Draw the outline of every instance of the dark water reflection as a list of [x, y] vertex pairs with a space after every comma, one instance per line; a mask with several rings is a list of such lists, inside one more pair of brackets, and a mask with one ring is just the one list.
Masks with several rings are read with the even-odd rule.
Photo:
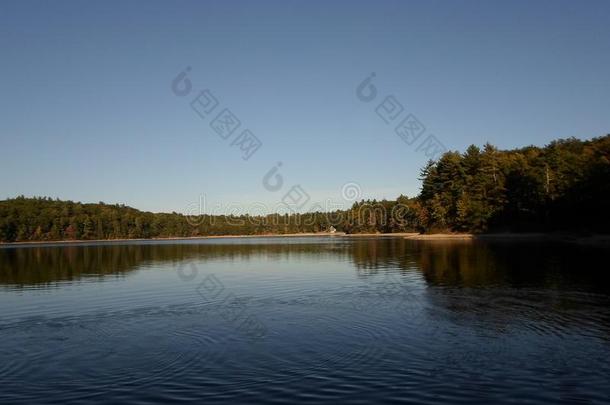
[[553, 243], [537, 243], [408, 241], [400, 238], [263, 238], [141, 242], [0, 248], [0, 403], [103, 402], [159, 403], [166, 402], [372, 402], [455, 403], [459, 402], [604, 403], [609, 398], [610, 374], [610, 277], [602, 266], [609, 251], [603, 248]]
[[257, 239], [155, 242], [139, 242], [32, 246], [17, 248], [0, 248], [0, 285], [24, 286], [74, 280], [84, 277], [126, 274], [151, 264], [164, 264], [177, 265], [180, 261], [196, 259], [202, 261], [215, 259], [240, 260], [314, 259], [329, 258], [352, 261], [357, 277], [374, 276], [389, 269], [398, 272], [420, 271], [429, 286], [481, 287], [507, 285], [514, 287], [538, 286], [552, 288], [582, 289], [610, 293], [609, 276], [604, 270], [609, 250], [597, 247], [564, 244], [527, 242], [409, 241], [398, 238], [353, 239], [335, 238], [294, 238], [290, 239], [256, 238]]

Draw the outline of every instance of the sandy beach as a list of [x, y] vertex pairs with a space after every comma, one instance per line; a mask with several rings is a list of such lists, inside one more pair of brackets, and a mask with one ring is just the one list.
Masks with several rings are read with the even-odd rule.
[[498, 233], [482, 234], [460, 233], [440, 233], [436, 234], [411, 234], [404, 237], [406, 239], [428, 241], [461, 241], [484, 240], [511, 241], [549, 241], [588, 244], [606, 244], [610, 243], [610, 235], [583, 235], [555, 233]]

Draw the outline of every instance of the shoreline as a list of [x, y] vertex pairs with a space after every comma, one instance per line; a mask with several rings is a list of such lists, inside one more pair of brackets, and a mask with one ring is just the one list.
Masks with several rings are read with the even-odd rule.
[[7, 246], [33, 246], [38, 245], [79, 244], [102, 243], [127, 242], [133, 242], [137, 241], [144, 242], [158, 241], [189, 240], [224, 239], [249, 238], [280, 238], [303, 237], [401, 237], [405, 237], [418, 234], [412, 233], [379, 233], [347, 234], [343, 232], [337, 232], [333, 233], [327, 232], [320, 232], [316, 233], [301, 233], [279, 234], [265, 234], [243, 235], [210, 235], [202, 236], [180, 237], [148, 238], [119, 238], [115, 239], [65, 240], [41, 241], [0, 242], [0, 247]]
[[490, 241], [545, 241], [590, 244], [610, 244], [610, 235], [602, 234], [596, 234], [585, 236], [576, 234], [560, 233], [496, 233], [482, 234], [460, 233], [440, 233], [436, 234], [418, 234], [405, 236], [404, 239], [424, 241], [473, 241], [477, 240]]
[[202, 236], [180, 237], [146, 238], [128, 238], [106, 239], [95, 239], [85, 240], [81, 239], [75, 240], [34, 241], [6, 242], [0, 242], [0, 247], [5, 246], [18, 246], [61, 244], [77, 244], [100, 243], [109, 242], [107, 243], [120, 242], [131, 242], [138, 241], [142, 242], [159, 241], [186, 240], [226, 239], [239, 238], [271, 238], [294, 237], [336, 236], [349, 236], [344, 233], [337, 232], [335, 233], [307, 233], [285, 234], [268, 234], [246, 235], [212, 235]]
[[215, 235], [184, 237], [146, 238], [134, 238], [74, 240], [39, 241], [4, 242], [0, 242], [0, 247], [10, 247], [46, 245], [74, 245], [100, 243], [141, 242], [195, 240], [253, 238], [282, 238], [305, 237], [336, 237], [359, 238], [374, 237], [381, 238], [396, 237], [408, 240], [425, 241], [463, 241], [486, 240], [509, 241], [553, 241], [592, 244], [597, 243], [610, 243], [610, 235], [602, 235], [598, 234], [586, 236], [571, 234], [539, 233], [499, 233], [487, 234], [453, 233], [422, 234], [416, 233], [369, 233], [347, 234], [343, 232], [319, 232], [314, 233], [268, 234], [246, 235]]

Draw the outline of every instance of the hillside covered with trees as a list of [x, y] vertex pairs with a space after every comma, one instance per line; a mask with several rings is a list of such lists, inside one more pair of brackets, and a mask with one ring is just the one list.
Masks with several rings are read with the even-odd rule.
[[144, 212], [123, 205], [91, 204], [42, 198], [17, 198], [0, 201], [0, 238], [1, 242], [181, 237], [220, 235], [290, 233], [327, 231], [332, 224], [338, 231], [350, 233], [377, 232], [475, 232], [504, 231], [521, 232], [536, 231], [553, 232], [558, 231], [608, 233], [610, 222], [608, 212], [610, 205], [610, 135], [586, 141], [574, 139], [558, 140], [542, 148], [533, 146], [504, 151], [486, 143], [482, 148], [472, 145], [464, 153], [446, 152], [437, 162], [430, 162], [421, 172], [422, 187], [420, 195], [414, 198], [401, 197], [392, 201], [365, 200], [355, 203], [349, 210], [288, 215], [246, 216], [205, 215], [191, 218], [177, 213], [156, 213]]
[[471, 145], [465, 153], [449, 152], [443, 155], [439, 161], [428, 165], [422, 172], [422, 189], [418, 198], [422, 206], [422, 229], [427, 231], [446, 230], [470, 232], [501, 231], [574, 231], [609, 232], [610, 182], [610, 135], [587, 141], [581, 141], [573, 138], [555, 141], [543, 148], [531, 146], [515, 150], [501, 151], [488, 143], [482, 149]]

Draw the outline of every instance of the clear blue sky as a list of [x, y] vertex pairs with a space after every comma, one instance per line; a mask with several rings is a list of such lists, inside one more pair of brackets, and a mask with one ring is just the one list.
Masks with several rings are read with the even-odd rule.
[[[428, 158], [401, 140], [374, 110], [386, 95], [394, 95], [408, 113], [412, 113], [449, 149], [463, 150], [470, 144], [490, 142], [502, 148], [545, 143], [560, 137], [590, 138], [610, 133], [610, 2], [606, 1], [421, 1], [299, 1], [276, 1], [157, 2], [153, 1], [46, 2], [1, 1], [0, 11], [0, 199], [23, 194], [93, 202], [124, 203], [147, 211], [182, 211], [204, 193], [209, 207], [219, 203], [277, 203], [293, 184], [300, 184], [316, 201], [338, 197], [343, 183], [358, 182], [364, 197], [394, 198], [399, 194], [416, 195], [419, 189], [418, 173]], [[263, 145], [248, 161], [210, 128], [211, 117], [202, 121], [188, 105], [195, 94], [208, 87], [223, 108], [228, 107]], [[171, 81], [188, 65], [194, 93], [180, 98], [171, 91]], [[373, 71], [378, 98], [367, 104], [356, 97], [356, 86]], [[262, 187], [262, 177], [280, 160], [284, 188], [274, 193]]]

